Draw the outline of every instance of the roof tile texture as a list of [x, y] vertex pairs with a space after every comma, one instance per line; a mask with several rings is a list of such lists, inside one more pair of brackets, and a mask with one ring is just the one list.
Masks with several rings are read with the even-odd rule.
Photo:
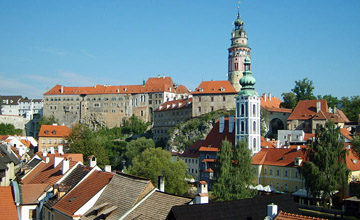
[[4, 187], [0, 187], [0, 213], [1, 219], [18, 219], [17, 211], [13, 196], [12, 192], [12, 188], [9, 186], [2, 186]]
[[192, 94], [194, 95], [207, 94], [229, 94], [227, 93], [237, 94], [237, 93], [229, 81], [203, 81], [195, 90]]

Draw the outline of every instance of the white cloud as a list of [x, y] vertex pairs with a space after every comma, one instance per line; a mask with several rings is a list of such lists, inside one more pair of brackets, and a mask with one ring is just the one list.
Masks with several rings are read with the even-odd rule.
[[90, 53], [86, 50], [83, 49], [79, 51], [84, 55], [84, 56], [95, 59], [96, 57], [96, 56]]

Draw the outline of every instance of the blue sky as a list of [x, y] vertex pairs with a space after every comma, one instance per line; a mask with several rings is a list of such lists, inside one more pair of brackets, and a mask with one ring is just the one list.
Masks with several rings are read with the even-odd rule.
[[[57, 84], [68, 86], [90, 86], [96, 84], [118, 85], [141, 84], [144, 79], [160, 75], [171, 76], [174, 81], [194, 90], [203, 80], [227, 80], [227, 49], [230, 45], [230, 35], [237, 12], [237, 1], [223, 0], [151, 0], [63, 1], [48, 0], [44, 1], [12, 1], [0, 0], [0, 95], [22, 95], [31, 98], [41, 98], [43, 93]], [[257, 80], [256, 89], [260, 94], [270, 92], [279, 98], [282, 92], [289, 92], [294, 86], [294, 81], [307, 77], [314, 82], [315, 94], [331, 94], [338, 97], [360, 95], [360, 0], [337, 1], [333, 0], [242, 0], [240, 13], [245, 25], [252, 51], [252, 71]]]

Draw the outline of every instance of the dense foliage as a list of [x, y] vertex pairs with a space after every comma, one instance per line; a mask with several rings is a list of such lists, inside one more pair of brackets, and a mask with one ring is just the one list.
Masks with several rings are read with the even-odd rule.
[[217, 155], [215, 170], [216, 181], [213, 186], [213, 192], [214, 200], [219, 201], [226, 201], [253, 197], [256, 193], [246, 187], [252, 183], [253, 177], [251, 165], [251, 152], [247, 148], [247, 142], [240, 142], [238, 146], [234, 149], [233, 145], [228, 141], [226, 140], [222, 142], [220, 151]]
[[50, 116], [50, 117], [43, 116], [39, 122], [37, 128], [37, 132], [39, 132], [42, 125], [51, 125], [56, 123], [57, 125], [58, 123], [54, 116]]
[[358, 122], [359, 121], [360, 107], [360, 96], [353, 96], [349, 98], [347, 97], [342, 97], [340, 101], [340, 106], [343, 111], [350, 121]]
[[127, 171], [131, 174], [151, 179], [154, 184], [157, 184], [157, 180], [158, 176], [165, 176], [165, 191], [172, 194], [183, 195], [188, 189], [188, 185], [185, 180], [187, 167], [183, 160], [179, 160], [175, 161], [171, 161], [171, 153], [160, 148], [148, 148], [140, 154], [135, 157], [132, 164]]
[[10, 124], [8, 124], [0, 123], [0, 135], [21, 135], [22, 133], [22, 129], [15, 129], [14, 125]]
[[306, 189], [308, 189], [313, 197], [324, 201], [327, 199], [332, 199], [335, 191], [340, 189], [348, 180], [349, 171], [346, 166], [345, 161], [346, 153], [346, 149], [344, 149], [344, 140], [340, 133], [340, 128], [335, 125], [334, 122], [331, 121], [326, 123], [325, 127], [321, 127], [316, 130], [315, 140], [308, 144], [307, 159], [299, 169], [302, 175], [304, 176]]

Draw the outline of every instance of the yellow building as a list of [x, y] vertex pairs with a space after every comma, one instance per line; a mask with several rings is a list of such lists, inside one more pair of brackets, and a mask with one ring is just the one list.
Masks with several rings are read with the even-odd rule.
[[44, 150], [49, 151], [53, 146], [53, 149], [57, 149], [58, 151], [58, 146], [60, 145], [64, 146], [64, 144], [66, 149], [67, 142], [66, 138], [70, 135], [71, 131], [71, 129], [65, 126], [62, 126], [55, 124], [51, 125], [42, 125], [39, 133], [39, 137], [38, 146], [39, 146], [38, 151], [41, 152]]
[[260, 184], [264, 186], [269, 185], [279, 191], [288, 192], [294, 192], [305, 187], [305, 183], [298, 169], [302, 162], [305, 157], [305, 146], [300, 146], [292, 145], [288, 148], [264, 148], [258, 153], [253, 156], [252, 161], [252, 165], [255, 170], [256, 176], [255, 184]]

